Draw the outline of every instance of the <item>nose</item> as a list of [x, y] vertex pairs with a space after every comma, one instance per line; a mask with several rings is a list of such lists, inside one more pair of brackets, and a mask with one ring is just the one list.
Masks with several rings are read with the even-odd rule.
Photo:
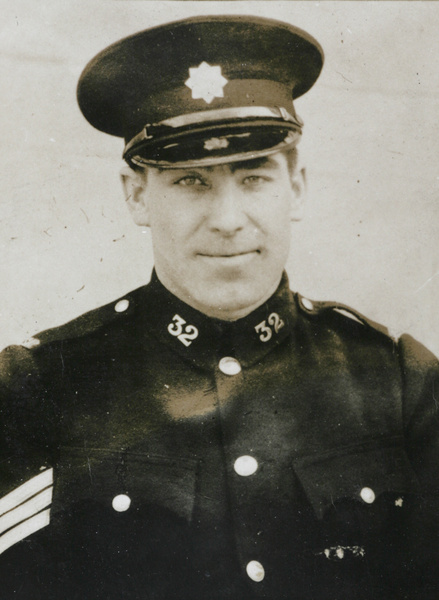
[[209, 214], [209, 227], [214, 231], [219, 232], [227, 236], [233, 235], [244, 228], [248, 219], [244, 209], [243, 200], [239, 191], [233, 182], [224, 182], [219, 186], [211, 203]]

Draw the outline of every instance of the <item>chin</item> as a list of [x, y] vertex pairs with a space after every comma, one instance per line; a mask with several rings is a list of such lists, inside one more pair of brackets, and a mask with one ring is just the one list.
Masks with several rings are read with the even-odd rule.
[[240, 317], [233, 317], [234, 313], [246, 312], [246, 308], [252, 310], [265, 300], [265, 296], [261, 293], [261, 289], [254, 286], [252, 290], [247, 286], [236, 284], [218, 284], [218, 289], [214, 290], [209, 294], [204, 294], [199, 303], [202, 306], [201, 311], [217, 318], [229, 319], [231, 315], [233, 320]]

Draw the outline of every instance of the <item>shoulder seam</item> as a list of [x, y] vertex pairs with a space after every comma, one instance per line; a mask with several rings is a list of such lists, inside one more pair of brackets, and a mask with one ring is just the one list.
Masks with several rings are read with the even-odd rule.
[[20, 344], [27, 349], [33, 349], [48, 343], [58, 342], [64, 340], [79, 338], [90, 333], [97, 331], [105, 325], [117, 319], [125, 318], [133, 314], [136, 306], [136, 296], [146, 286], [142, 286], [109, 303], [87, 312], [57, 327], [47, 329], [34, 335]]
[[335, 301], [318, 301], [310, 300], [298, 293], [297, 295], [298, 304], [302, 311], [309, 315], [317, 316], [323, 313], [333, 311], [361, 324], [379, 332], [392, 340], [396, 341], [396, 338], [392, 335], [387, 327], [367, 317], [358, 311], [343, 303]]

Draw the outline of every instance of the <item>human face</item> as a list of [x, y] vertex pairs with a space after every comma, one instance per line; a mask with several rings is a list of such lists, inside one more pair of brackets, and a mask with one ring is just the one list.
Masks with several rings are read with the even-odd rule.
[[124, 181], [129, 205], [136, 223], [151, 228], [155, 265], [158, 277], [166, 288], [186, 303], [209, 316], [225, 320], [235, 320], [248, 314], [269, 298], [278, 286], [289, 251], [290, 239], [290, 220], [299, 218], [303, 185], [301, 173], [290, 173], [286, 156], [282, 153], [248, 161], [208, 167], [167, 169], [148, 168], [143, 175], [132, 172], [131, 182]]

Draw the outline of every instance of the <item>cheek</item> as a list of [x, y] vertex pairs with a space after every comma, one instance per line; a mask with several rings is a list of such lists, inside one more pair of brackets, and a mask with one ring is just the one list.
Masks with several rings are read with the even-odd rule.
[[169, 232], [170, 234], [169, 225], [169, 221], [159, 214], [152, 214], [150, 219], [151, 223], [151, 229], [153, 241], [157, 243], [161, 243], [169, 239]]
[[176, 237], [172, 227], [172, 223], [162, 215], [156, 213], [156, 214], [151, 215], [150, 224], [151, 233], [153, 248], [156, 255], [158, 253], [163, 256], [170, 255], [172, 256], [174, 252], [173, 248], [174, 246]]
[[289, 240], [291, 232], [291, 211], [290, 200], [284, 192], [281, 196], [274, 196], [270, 204], [262, 216], [260, 221], [268, 236], [277, 241], [279, 245], [284, 245], [285, 240]]
[[184, 254], [186, 247], [192, 238], [194, 226], [189, 214], [185, 211], [171, 205], [167, 205], [165, 210], [161, 207], [151, 215], [151, 229], [153, 244], [157, 250], [161, 249], [162, 253], [167, 253], [171, 260]]

